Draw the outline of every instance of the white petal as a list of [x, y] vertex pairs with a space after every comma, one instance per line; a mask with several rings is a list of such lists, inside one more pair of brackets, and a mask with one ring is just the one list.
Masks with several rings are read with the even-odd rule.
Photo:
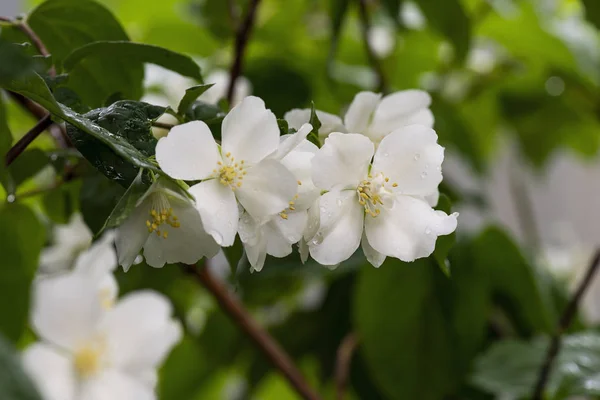
[[[263, 230], [266, 243], [266, 250], [267, 254], [280, 258], [284, 257], [291, 254], [293, 241], [290, 241], [291, 236], [285, 236], [285, 233], [281, 232], [278, 226], [272, 221], [266, 224], [265, 223]], [[287, 219], [294, 219], [293, 217]]]
[[303, 238], [307, 241], [311, 240], [316, 234], [320, 228], [320, 207], [319, 209], [320, 201], [320, 196], [313, 203], [307, 212], [307, 224], [305, 230], [303, 234]]
[[78, 400], [75, 395], [76, 389], [76, 377], [73, 365], [70, 359], [56, 351], [50, 346], [40, 343], [35, 343], [26, 348], [22, 355], [23, 365], [25, 370], [33, 380], [44, 400]]
[[75, 271], [86, 273], [95, 278], [99, 279], [108, 273], [113, 272], [117, 265], [117, 258], [114, 246], [115, 232], [109, 231], [104, 234], [101, 239], [97, 241], [86, 251], [80, 254], [75, 264]]
[[103, 310], [97, 290], [98, 282], [76, 272], [54, 277], [37, 280], [33, 288], [32, 324], [38, 335], [47, 341], [66, 349], [72, 349], [82, 342], [87, 340], [94, 334], [99, 321], [103, 314]]
[[40, 273], [51, 274], [71, 269], [76, 258], [79, 252], [89, 247], [92, 242], [92, 233], [85, 223], [80, 213], [74, 213], [71, 217], [68, 224], [55, 226], [53, 230], [53, 245], [43, 250], [40, 257], [40, 264], [39, 269]]
[[309, 208], [320, 194], [320, 190], [312, 183], [312, 160], [318, 150], [316, 146], [314, 146], [314, 152], [300, 151], [293, 151], [281, 160], [281, 162], [294, 176], [299, 184], [298, 183], [297, 192], [298, 198], [294, 200], [296, 210], [305, 210]]
[[235, 191], [237, 199], [247, 212], [253, 217], [259, 219], [274, 215], [282, 211], [289, 206], [289, 201], [293, 199], [297, 191], [297, 183], [293, 174], [279, 162], [271, 159], [266, 159], [247, 170], [248, 172], [243, 181], [243, 184]]
[[188, 191], [196, 198], [196, 207], [200, 214], [205, 231], [212, 236], [219, 246], [231, 246], [234, 241], [238, 226], [239, 212], [235, 196], [231, 188], [220, 183], [218, 179], [212, 179], [197, 184], [191, 187]]
[[106, 370], [99, 376], [85, 382], [81, 390], [81, 394], [77, 400], [155, 400], [156, 396], [152, 388], [137, 380], [132, 377], [115, 370]]
[[222, 125], [222, 149], [223, 153], [231, 152], [235, 159], [239, 161], [243, 160], [248, 163], [253, 164], [258, 162], [276, 150], [279, 144], [279, 129], [275, 116], [271, 111], [266, 109], [264, 101], [258, 97], [250, 96], [241, 101], [241, 103], [233, 108], [224, 119]]
[[184, 124], [178, 125], [171, 129], [167, 137], [164, 137], [159, 140], [156, 147], [156, 160], [163, 171], [168, 175], [176, 179], [191, 180], [197, 180], [206, 178], [210, 175], [220, 159], [217, 145], [208, 126], [203, 121], [193, 121]]
[[[279, 237], [291, 245], [298, 242], [302, 238], [308, 222], [308, 215], [306, 211], [295, 211], [287, 213], [287, 220], [277, 215], [267, 224], [273, 226], [273, 232], [276, 232]], [[277, 257], [284, 257], [282, 256], [278, 256], [270, 251], [267, 253]]]
[[437, 189], [432, 193], [424, 196], [425, 201], [432, 207], [435, 207], [437, 204], [438, 203], [440, 194], [439, 189], [435, 188]]
[[437, 236], [451, 234], [456, 229], [457, 221], [457, 214], [447, 215], [441, 211], [433, 210], [425, 201], [407, 196], [397, 196], [394, 205], [391, 209], [383, 208], [381, 214], [376, 217], [367, 216], [365, 222], [365, 231], [370, 245], [377, 251], [385, 255], [398, 258], [403, 261], [410, 262], [416, 259], [429, 256], [434, 250]]
[[309, 253], [309, 247], [307, 241], [303, 238], [299, 241], [298, 246], [298, 250], [300, 255], [301, 261], [304, 265], [308, 259]]
[[431, 98], [428, 93], [420, 90], [405, 90], [388, 95], [382, 98], [374, 113], [369, 131], [379, 139], [396, 129], [403, 126], [424, 122], [428, 127], [432, 127], [433, 121], [431, 112], [428, 109], [431, 103]]
[[426, 196], [435, 191], [442, 180], [441, 166], [444, 158], [444, 148], [437, 144], [437, 135], [434, 130], [420, 125], [412, 125], [407, 127], [400, 128], [389, 134], [382, 140], [374, 158], [372, 170], [373, 173], [382, 172], [393, 182], [398, 184], [397, 190], [403, 194]]
[[[365, 256], [368, 262], [372, 264], [374, 267], [378, 268], [382, 265], [386, 258], [385, 254], [380, 253], [373, 249], [369, 243], [365, 233], [363, 233], [361, 244], [362, 249]], [[368, 218], [370, 217], [365, 217]]]
[[324, 144], [312, 160], [312, 179], [315, 186], [326, 190], [330, 190], [335, 187], [346, 188], [356, 188], [361, 180], [367, 176], [369, 164], [374, 152], [374, 145], [367, 137], [359, 134], [346, 134], [333, 132], [326, 140]]
[[171, 317], [172, 307], [167, 298], [155, 292], [147, 290], [141, 290], [128, 295], [121, 299], [106, 315], [102, 324], [102, 330], [105, 334], [106, 339], [108, 356], [113, 366], [125, 371], [135, 371], [158, 367], [166, 357], [176, 343], [180, 340], [182, 335], [181, 326]]
[[319, 205], [321, 225], [319, 231], [309, 243], [310, 255], [319, 263], [325, 265], [335, 265], [349, 258], [359, 246], [363, 230], [364, 208], [358, 203], [356, 192], [348, 190], [329, 192], [321, 196]]
[[151, 206], [147, 200], [134, 209], [126, 220], [118, 227], [115, 241], [118, 258], [118, 262], [126, 272], [133, 263], [149, 236], [148, 228], [146, 226], [146, 221], [149, 219]]
[[301, 126], [302, 127], [293, 134], [288, 135], [280, 141], [279, 146], [277, 150], [272, 156], [273, 159], [280, 161], [285, 157], [293, 150], [299, 146], [306, 138], [312, 129], [312, 125], [307, 123]]
[[346, 113], [344, 119], [344, 124], [348, 132], [359, 133], [366, 133], [368, 127], [372, 119], [374, 113], [381, 99], [381, 95], [371, 92], [365, 92], [367, 91], [359, 93], [355, 96]]
[[[187, 264], [194, 264], [203, 257], [212, 257], [218, 253], [219, 247], [211, 235], [205, 232], [199, 212], [192, 204], [172, 199], [170, 203], [173, 213], [178, 219], [180, 226], [176, 228], [166, 225], [160, 226], [160, 236], [155, 233], [150, 235], [144, 246], [144, 256], [149, 266], [156, 267], [162, 267], [166, 263], [170, 264], [180, 262]], [[162, 235], [167, 234], [166, 238]]]
[[249, 262], [253, 270], [260, 272], [263, 268], [266, 257], [266, 243], [265, 239], [261, 237], [253, 244], [244, 244], [244, 249]]
[[[321, 123], [321, 126], [318, 132], [321, 135], [325, 135], [334, 132], [347, 132], [340, 117], [329, 113], [318, 110], [316, 110], [317, 117]], [[311, 109], [293, 109], [284, 114], [284, 119], [288, 122], [288, 126], [297, 130], [304, 124], [310, 121]]]

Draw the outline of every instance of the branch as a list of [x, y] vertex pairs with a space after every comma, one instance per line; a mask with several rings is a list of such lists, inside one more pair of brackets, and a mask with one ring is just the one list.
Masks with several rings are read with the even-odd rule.
[[586, 273], [562, 314], [555, 332], [553, 336], [547, 352], [545, 360], [540, 371], [538, 380], [536, 384], [533, 396], [533, 400], [542, 400], [545, 387], [549, 378], [552, 368], [553, 363], [560, 350], [561, 342], [561, 335], [567, 330], [577, 311], [580, 300], [588, 287], [592, 281], [600, 263], [600, 249], [598, 249], [589, 265]]
[[163, 129], [167, 129], [168, 130], [172, 129], [175, 125], [171, 124], [154, 121], [153, 123], [152, 121], [152, 126]]
[[340, 345], [337, 352], [335, 371], [336, 397], [337, 400], [343, 400], [345, 396], [352, 357], [359, 343], [359, 338], [354, 332], [350, 332], [345, 336]]
[[359, 10], [363, 40], [368, 59], [377, 77], [377, 91], [384, 93], [388, 91], [387, 81], [382, 67], [380, 61], [369, 43], [369, 33], [371, 29], [367, 9], [366, 0], [358, 0]]
[[[39, 37], [29, 26], [24, 20], [12, 19], [5, 17], [0, 17], [0, 21], [8, 22], [10, 23], [22, 31], [31, 41], [38, 51], [42, 56], [46, 57], [50, 55], [50, 53], [47, 49], [44, 44]], [[56, 76], [56, 71], [53, 65], [49, 71], [49, 76]]]
[[49, 114], [46, 115], [46, 116], [39, 120], [37, 124], [28, 132], [16, 143], [11, 148], [7, 153], [5, 159], [5, 165], [8, 166], [24, 151], [31, 142], [41, 134], [44, 130], [50, 126], [53, 122]]
[[186, 266], [186, 270], [194, 275], [194, 276], [215, 298], [221, 307], [233, 320], [251, 339], [260, 350], [283, 375], [302, 398], [309, 400], [319, 400], [320, 398], [309, 385], [295, 365], [290, 357], [268, 333], [254, 321], [248, 312], [238, 300], [232, 296], [226, 287], [212, 276], [208, 268], [205, 267], [199, 270], [193, 266]]
[[229, 82], [226, 97], [230, 106], [232, 101], [236, 82], [242, 71], [242, 67], [245, 51], [251, 32], [253, 26], [256, 13], [260, 0], [250, 0], [247, 13], [242, 24], [237, 31], [235, 41], [235, 49], [234, 60], [230, 70]]

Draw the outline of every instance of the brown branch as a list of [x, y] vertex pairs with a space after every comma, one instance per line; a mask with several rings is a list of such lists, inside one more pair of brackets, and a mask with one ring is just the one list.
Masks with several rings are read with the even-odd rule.
[[359, 338], [354, 332], [350, 332], [345, 336], [337, 350], [337, 354], [335, 372], [336, 400], [343, 400], [345, 397], [351, 363], [353, 355], [359, 343]]
[[245, 51], [254, 23], [256, 13], [260, 0], [250, 0], [247, 13], [242, 24], [237, 31], [235, 41], [234, 60], [231, 67], [226, 97], [230, 106], [232, 101], [236, 82], [238, 78], [242, 73], [243, 62]]
[[171, 124], [154, 121], [153, 123], [152, 121], [152, 126], [163, 129], [167, 129], [168, 130], [172, 129], [175, 125]]
[[49, 114], [39, 120], [37, 124], [28, 132], [14, 145], [11, 148], [7, 153], [5, 159], [5, 165], [8, 166], [21, 154], [34, 139], [38, 137], [40, 133], [50, 126], [53, 122]]
[[535, 400], [542, 400], [545, 387], [548, 381], [554, 361], [558, 355], [561, 345], [561, 336], [568, 328], [577, 312], [578, 306], [581, 299], [586, 290], [592, 281], [600, 263], [600, 249], [598, 249], [588, 267], [587, 272], [569, 301], [560, 318], [556, 331], [553, 336], [549, 347], [537, 381], [532, 399]]
[[199, 269], [194, 266], [185, 266], [187, 272], [190, 272], [215, 298], [221, 307], [232, 319], [248, 336], [269, 360], [281, 373], [302, 398], [309, 400], [320, 400], [319, 395], [311, 388], [295, 365], [290, 357], [269, 334], [268, 332], [258, 325], [239, 301], [231, 295], [227, 287], [213, 277], [208, 268]]
[[369, 33], [371, 29], [369, 19], [367, 8], [366, 0], [358, 0], [359, 12], [361, 24], [361, 30], [366, 53], [369, 61], [377, 77], [377, 91], [384, 93], [388, 91], [387, 83], [383, 69], [379, 59], [372, 48], [369, 41]]

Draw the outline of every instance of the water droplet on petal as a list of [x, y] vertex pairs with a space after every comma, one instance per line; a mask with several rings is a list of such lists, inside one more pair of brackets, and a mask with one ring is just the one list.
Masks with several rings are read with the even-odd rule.
[[430, 235], [432, 231], [431, 230], [429, 227], [425, 229], [425, 233], [426, 235]]
[[320, 245], [323, 241], [323, 236], [322, 232], [318, 232], [314, 237], [311, 242], [314, 245]]
[[223, 241], [223, 238], [221, 234], [217, 232], [211, 232], [211, 234], [216, 242], [220, 245]]
[[436, 169], [438, 172], [441, 172], [441, 166], [437, 166]]
[[384, 157], [388, 157], [389, 156], [389, 152], [388, 154], [387, 152], [383, 154]]
[[423, 172], [422, 172], [420, 176], [421, 176], [421, 179], [425, 179], [427, 177], [428, 173], [425, 171]]
[[287, 239], [290, 243], [294, 243], [295, 242], [295, 238], [292, 236], [288, 236]]
[[419, 160], [421, 156], [420, 153], [415, 153], [414, 156], [414, 160], [417, 161]]
[[332, 217], [332, 213], [330, 212], [328, 212], [327, 215], [328, 217]]
[[337, 199], [336, 203], [338, 206], [342, 206], [342, 201], [341, 199]]
[[321, 206], [320, 209], [320, 211], [324, 213], [325, 211], [326, 213], [326, 208], [323, 206]]

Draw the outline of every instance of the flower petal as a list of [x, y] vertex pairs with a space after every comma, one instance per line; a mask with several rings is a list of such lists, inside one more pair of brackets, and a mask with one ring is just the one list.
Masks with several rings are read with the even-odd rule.
[[433, 117], [431, 113], [428, 109], [431, 103], [431, 97], [427, 92], [419, 90], [404, 90], [386, 96], [382, 98], [374, 113], [370, 128], [369, 129], [370, 133], [376, 135], [379, 140], [389, 133], [398, 128], [412, 124], [424, 123], [430, 129], [433, 125]]
[[[308, 213], [305, 211], [296, 211], [287, 213], [287, 217], [286, 219], [276, 216], [266, 225], [272, 226], [272, 232], [276, 234], [277, 236], [291, 245], [298, 242], [302, 238], [308, 222]], [[282, 256], [277, 256], [274, 252], [268, 251], [268, 254], [278, 257], [284, 257]], [[271, 243], [269, 239], [267, 243]]]
[[[282, 258], [292, 253], [292, 245], [294, 242], [289, 240], [291, 236], [285, 236], [285, 233], [281, 232], [278, 226], [273, 222], [266, 223], [263, 228], [263, 233], [266, 243], [266, 253], [278, 258]], [[287, 219], [294, 219], [294, 217], [292, 216]]]
[[35, 282], [33, 290], [32, 324], [37, 334], [45, 340], [56, 345], [66, 349], [71, 349], [93, 336], [100, 319], [104, 313], [98, 293], [98, 282], [80, 273], [69, 273], [60, 276], [40, 279]]
[[92, 233], [85, 223], [80, 213], [74, 213], [71, 217], [68, 224], [55, 226], [53, 230], [53, 245], [43, 250], [40, 257], [40, 264], [39, 269], [40, 273], [51, 274], [68, 270], [72, 267], [78, 252], [89, 247], [92, 242]]
[[451, 234], [457, 227], [457, 214], [447, 215], [441, 211], [433, 210], [425, 201], [407, 196], [396, 196], [394, 206], [389, 209], [383, 208], [381, 214], [376, 217], [367, 216], [365, 222], [365, 231], [369, 244], [377, 251], [385, 255], [398, 258], [403, 261], [410, 262], [416, 259], [429, 256], [434, 250], [437, 236]]
[[149, 236], [148, 230], [146, 226], [146, 222], [150, 214], [151, 205], [149, 201], [145, 200], [133, 210], [127, 219], [118, 227], [115, 241], [118, 258], [118, 262], [123, 268], [126, 273], [130, 268]]
[[442, 180], [441, 166], [444, 158], [444, 148], [437, 144], [437, 135], [434, 130], [420, 125], [412, 125], [407, 127], [400, 128], [389, 134], [382, 140], [374, 158], [372, 170], [373, 173], [382, 172], [393, 182], [398, 184], [397, 190], [403, 194], [424, 196], [429, 195], [435, 191]]
[[155, 292], [148, 290], [141, 290], [128, 295], [118, 301], [115, 307], [107, 313], [102, 323], [101, 330], [105, 333], [108, 356], [113, 366], [125, 371], [135, 371], [158, 367], [166, 357], [176, 343], [181, 339], [182, 333], [181, 326], [171, 317], [172, 307], [167, 298]]
[[364, 208], [358, 203], [356, 192], [348, 190], [346, 191], [332, 191], [321, 196], [319, 204], [321, 224], [321, 228], [309, 243], [310, 255], [319, 263], [325, 265], [335, 265], [349, 258], [359, 246], [363, 230]]
[[312, 129], [312, 125], [307, 123], [302, 125], [294, 134], [286, 135], [281, 140], [279, 146], [277, 150], [272, 156], [273, 159], [280, 161], [303, 142]]
[[355, 96], [346, 113], [344, 119], [344, 124], [348, 132], [359, 133], [366, 133], [374, 113], [381, 99], [381, 95], [371, 92], [365, 91], [359, 93]]
[[281, 163], [293, 174], [296, 179], [298, 184], [297, 192], [298, 198], [294, 200], [296, 210], [307, 210], [320, 195], [320, 190], [312, 183], [312, 160], [318, 150], [316, 146], [314, 146], [314, 152], [302, 151], [293, 151], [281, 160]]
[[203, 179], [212, 174], [212, 170], [216, 167], [220, 157], [216, 143], [208, 126], [203, 121], [194, 121], [179, 125], [172, 128], [167, 136], [160, 139], [157, 144], [156, 149], [156, 160], [163, 171], [174, 179], [193, 180]]
[[[346, 132], [346, 129], [340, 117], [329, 113], [318, 110], [316, 110], [317, 117], [321, 123], [321, 126], [318, 131], [319, 135], [326, 135], [332, 132]], [[284, 118], [288, 123], [289, 127], [297, 130], [304, 124], [310, 121], [311, 109], [292, 109], [285, 114]]]
[[216, 179], [212, 179], [197, 184], [191, 187], [188, 191], [196, 198], [196, 207], [200, 214], [204, 230], [213, 237], [217, 244], [224, 247], [233, 245], [238, 227], [239, 212], [237, 202], [234, 194], [230, 187], [223, 185]]
[[296, 194], [298, 185], [293, 174], [279, 162], [271, 159], [266, 159], [248, 169], [242, 185], [235, 191], [237, 199], [247, 212], [253, 217], [260, 220], [278, 213], [282, 211], [289, 206], [289, 202], [293, 199]]
[[274, 114], [266, 108], [263, 100], [257, 97], [251, 96], [244, 99], [227, 114], [222, 123], [222, 149], [223, 153], [231, 152], [235, 159], [239, 161], [243, 160], [248, 163], [253, 164], [258, 162], [270, 154], [277, 150], [279, 143], [279, 128]]
[[114, 243], [116, 232], [110, 231], [104, 234], [101, 239], [97, 241], [86, 251], [80, 254], [76, 261], [74, 270], [89, 274], [91, 276], [97, 279], [101, 279], [106, 274], [114, 271], [117, 265], [117, 257], [115, 252]]
[[81, 392], [78, 400], [137, 400], [155, 400], [156, 396], [153, 389], [142, 382], [117, 370], [106, 370], [99, 376], [88, 380], [82, 385]]
[[50, 346], [40, 343], [34, 343], [24, 350], [22, 356], [23, 366], [25, 370], [32, 379], [41, 393], [43, 398], [47, 400], [78, 400], [75, 395], [76, 391], [76, 376], [71, 360], [60, 353]]
[[312, 161], [312, 179], [315, 186], [326, 190], [330, 190], [335, 187], [346, 188], [356, 188], [361, 180], [367, 176], [369, 166], [374, 150], [374, 145], [367, 137], [360, 134], [346, 134], [333, 132], [325, 141], [324, 145], [317, 153]]
[[[180, 262], [187, 264], [194, 264], [203, 257], [212, 257], [216, 255], [220, 248], [211, 235], [205, 232], [199, 212], [192, 204], [171, 199], [170, 205], [173, 210], [173, 216], [176, 216], [180, 225], [178, 228], [168, 226], [160, 227], [160, 235], [156, 234], [151, 234], [144, 245], [144, 256], [148, 265], [158, 268], [162, 267], [166, 263], [170, 264]], [[166, 233], [167, 237], [163, 237]]]
[[[363, 233], [361, 244], [362, 249], [367, 261], [375, 267], [378, 268], [382, 265], [386, 258], [385, 254], [380, 253], [373, 249], [369, 243], [367, 238], [366, 233]], [[365, 217], [368, 218], [370, 217]]]

